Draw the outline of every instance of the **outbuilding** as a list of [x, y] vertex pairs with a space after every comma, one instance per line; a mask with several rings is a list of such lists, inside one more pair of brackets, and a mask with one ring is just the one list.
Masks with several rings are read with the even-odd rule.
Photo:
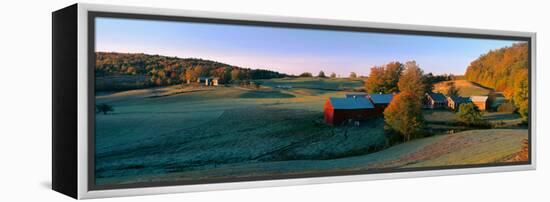
[[489, 105], [488, 102], [488, 96], [471, 96], [470, 99], [474, 105], [476, 105], [479, 110], [486, 110]]
[[214, 77], [212, 78], [207, 78], [205, 82], [205, 85], [208, 86], [218, 86], [219, 84], [219, 79], [218, 77]]
[[425, 95], [424, 104], [424, 108], [433, 109], [439, 108], [443, 108], [447, 107], [447, 99], [444, 94], [438, 93], [426, 93]]
[[471, 102], [469, 98], [465, 97], [457, 96], [449, 96], [448, 98], [447, 96], [448, 107], [454, 110], [458, 110], [459, 106], [462, 104], [468, 103]]
[[218, 86], [220, 84], [219, 79], [218, 77], [198, 77], [197, 80], [197, 82], [206, 86]]
[[208, 78], [209, 77], [198, 77], [197, 79], [197, 83], [198, 83], [201, 84], [199, 83], [205, 84], [207, 82]]
[[355, 121], [362, 120], [372, 117], [375, 113], [375, 108], [371, 101], [365, 97], [345, 98], [336, 98], [330, 97], [326, 102], [324, 106], [324, 117], [325, 123], [332, 125], [340, 125], [345, 122], [355, 120]]

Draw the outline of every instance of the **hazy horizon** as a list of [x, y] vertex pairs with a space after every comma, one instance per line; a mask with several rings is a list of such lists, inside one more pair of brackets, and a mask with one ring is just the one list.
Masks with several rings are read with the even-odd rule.
[[319, 71], [324, 71], [327, 76], [333, 72], [342, 77], [347, 77], [351, 71], [359, 75], [367, 76], [371, 67], [395, 61], [404, 62], [414, 59], [426, 73], [462, 75], [471, 61], [490, 51], [508, 46], [523, 41], [425, 36], [396, 34], [305, 29], [198, 23], [129, 19], [121, 19], [100, 17], [96, 19], [96, 52], [140, 53], [183, 58], [200, 58], [252, 69], [266, 69], [292, 75], [297, 75], [303, 72], [309, 72], [316, 76]]

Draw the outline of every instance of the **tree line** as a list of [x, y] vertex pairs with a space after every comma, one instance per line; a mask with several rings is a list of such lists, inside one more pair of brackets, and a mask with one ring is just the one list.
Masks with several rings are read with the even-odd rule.
[[[321, 78], [328, 78], [328, 77], [332, 78], [337, 78], [337, 77], [336, 73], [333, 72], [327, 77], [327, 76], [324, 71], [321, 70], [317, 75], [316, 77]], [[298, 77], [314, 77], [314, 75], [312, 73], [308, 72], [303, 72], [298, 75]], [[358, 78], [358, 77], [357, 73], [351, 71], [348, 77], [348, 78], [353, 79]], [[292, 78], [292, 75], [288, 75], [291, 76]]]
[[195, 81], [200, 77], [218, 77], [222, 83], [237, 82], [251, 80], [277, 78], [285, 77], [286, 75], [278, 72], [262, 69], [256, 69], [244, 68], [209, 60], [205, 60], [197, 58], [182, 58], [143, 54], [104, 52], [96, 52], [96, 62], [95, 77], [109, 76], [132, 75], [145, 75], [147, 78], [147, 84], [154, 86], [163, 86], [184, 83], [188, 80]]
[[465, 74], [465, 79], [490, 87], [498, 91], [503, 92], [504, 96], [511, 100], [514, 105], [518, 108], [518, 112], [524, 117], [527, 117], [528, 113], [528, 109], [529, 87], [528, 83], [529, 77], [529, 64], [528, 49], [529, 47], [527, 43], [516, 43], [511, 46], [491, 51], [482, 55], [471, 63], [468, 67]]
[[[370, 69], [370, 73], [365, 82], [365, 90], [369, 93], [396, 93], [400, 91], [398, 84], [408, 66], [415, 66], [419, 69], [421, 74], [419, 79], [420, 79], [422, 83], [420, 86], [422, 88], [422, 92], [432, 92], [434, 84], [442, 81], [446, 81], [456, 79], [456, 76], [451, 74], [435, 75], [431, 73], [425, 74], [418, 66], [415, 61], [410, 61], [405, 63], [397, 62], [391, 62], [387, 64], [383, 65], [375, 66]], [[404, 79], [409, 79], [409, 77], [405, 75]]]

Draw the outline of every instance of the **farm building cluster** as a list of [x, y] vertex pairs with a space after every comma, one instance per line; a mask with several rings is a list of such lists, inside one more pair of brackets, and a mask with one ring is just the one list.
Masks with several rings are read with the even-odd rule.
[[490, 101], [495, 99], [488, 99], [491, 97], [486, 95], [482, 96], [472, 96], [468, 97], [454, 96], [446, 96], [440, 93], [426, 93], [423, 101], [423, 107], [427, 109], [437, 109], [448, 108], [454, 110], [458, 110], [461, 104], [469, 103], [473, 103], [479, 110], [487, 110], [491, 106]]
[[[196, 79], [196, 83], [199, 83], [200, 85], [211, 86], [218, 86], [220, 83], [220, 79], [217, 77], [199, 77]], [[187, 82], [187, 84], [191, 84], [192, 82], [192, 80], [188, 79]]]
[[[347, 94], [345, 98], [338, 98], [332, 97], [327, 100], [324, 106], [324, 117], [325, 123], [332, 125], [339, 125], [347, 121], [357, 121], [379, 116], [383, 115], [384, 110], [391, 102], [395, 94], [375, 94], [357, 93], [355, 94]], [[426, 93], [423, 99], [423, 108], [428, 109], [445, 109], [458, 110], [461, 104], [472, 103], [477, 106], [478, 109], [483, 110], [496, 107], [504, 102], [503, 97], [498, 94], [493, 94], [486, 96], [472, 96], [468, 97], [454, 96], [447, 96], [441, 93]]]

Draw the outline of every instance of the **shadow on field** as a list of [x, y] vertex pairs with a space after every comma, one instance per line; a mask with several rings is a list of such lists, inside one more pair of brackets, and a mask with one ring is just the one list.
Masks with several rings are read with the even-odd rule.
[[513, 113], [494, 113], [492, 114], [487, 114], [484, 118], [489, 121], [510, 120], [517, 119], [521, 117], [517, 114]]
[[249, 91], [240, 95], [239, 97], [242, 98], [263, 99], [262, 98], [266, 99], [271, 98], [294, 98], [295, 96], [291, 94], [284, 93], [279, 91]]

